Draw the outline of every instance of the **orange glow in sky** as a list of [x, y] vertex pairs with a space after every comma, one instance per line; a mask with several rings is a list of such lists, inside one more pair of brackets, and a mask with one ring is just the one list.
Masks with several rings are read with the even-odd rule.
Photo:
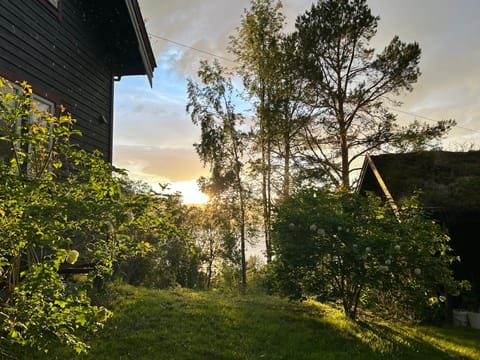
[[182, 193], [183, 199], [184, 204], [203, 204], [208, 203], [209, 197], [200, 191], [197, 185], [196, 180], [190, 180], [192, 181], [175, 182], [171, 184], [169, 188], [173, 191], [178, 191]]

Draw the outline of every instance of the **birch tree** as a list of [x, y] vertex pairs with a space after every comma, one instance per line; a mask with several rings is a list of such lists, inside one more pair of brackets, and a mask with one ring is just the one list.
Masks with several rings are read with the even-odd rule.
[[240, 126], [243, 120], [242, 116], [235, 111], [234, 100], [234, 91], [231, 81], [224, 75], [223, 70], [216, 60], [212, 65], [202, 60], [198, 74], [201, 83], [196, 83], [189, 79], [188, 84], [188, 100], [187, 110], [191, 115], [192, 122], [201, 128], [201, 141], [195, 147], [201, 160], [210, 166], [211, 174], [208, 185], [213, 193], [221, 194], [227, 192], [231, 192], [230, 199], [234, 208], [234, 221], [239, 234], [241, 257], [242, 289], [245, 290], [246, 284], [246, 261], [245, 257], [246, 237], [246, 191], [242, 174], [243, 164], [242, 160], [244, 147], [244, 136]]

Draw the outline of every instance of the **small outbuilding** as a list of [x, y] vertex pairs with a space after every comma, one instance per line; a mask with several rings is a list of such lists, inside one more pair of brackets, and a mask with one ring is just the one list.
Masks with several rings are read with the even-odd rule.
[[374, 156], [366, 155], [359, 180], [357, 190], [363, 193], [372, 192], [382, 197], [384, 201], [390, 202], [394, 207], [403, 199], [417, 193], [431, 217], [440, 223], [448, 233], [451, 238], [451, 245], [456, 255], [460, 256], [461, 262], [455, 264], [453, 269], [456, 279], [470, 281], [477, 298], [469, 300], [480, 302], [480, 237], [479, 233], [480, 219], [480, 151], [458, 152], [434, 151], [425, 151], [412, 153], [378, 155]]

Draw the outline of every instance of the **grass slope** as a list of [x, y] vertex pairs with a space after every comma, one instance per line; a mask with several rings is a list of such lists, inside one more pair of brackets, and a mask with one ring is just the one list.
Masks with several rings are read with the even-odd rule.
[[[386, 359], [480, 359], [480, 331], [465, 329], [418, 327], [386, 323], [355, 324], [345, 319], [340, 312], [327, 306], [312, 302], [298, 304], [273, 297], [254, 295], [241, 296], [208, 292], [196, 292], [187, 290], [161, 291], [122, 287], [119, 296], [114, 304], [114, 315], [103, 331], [89, 341], [92, 346], [90, 354], [79, 356], [80, 359], [121, 360], [127, 359], [144, 360], [166, 359], [185, 360], [205, 359], [212, 360], [228, 360], [265, 359], [271, 360]], [[59, 352], [46, 356], [30, 354], [29, 359], [67, 359], [73, 357]]]

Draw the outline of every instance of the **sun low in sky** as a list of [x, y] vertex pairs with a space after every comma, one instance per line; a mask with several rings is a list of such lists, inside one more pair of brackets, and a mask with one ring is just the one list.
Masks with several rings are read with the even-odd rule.
[[[209, 199], [207, 195], [201, 192], [197, 185], [196, 180], [187, 181], [177, 182], [170, 184], [167, 191], [174, 192], [180, 192], [182, 195], [184, 204], [191, 204], [202, 205], [207, 203]], [[152, 188], [156, 191], [160, 191], [160, 187], [157, 185], [152, 185]]]
[[207, 195], [201, 192], [197, 185], [196, 180], [186, 181], [173, 183], [170, 187], [173, 191], [179, 191], [182, 193], [183, 199], [184, 204], [204, 204], [208, 202], [209, 198]]

